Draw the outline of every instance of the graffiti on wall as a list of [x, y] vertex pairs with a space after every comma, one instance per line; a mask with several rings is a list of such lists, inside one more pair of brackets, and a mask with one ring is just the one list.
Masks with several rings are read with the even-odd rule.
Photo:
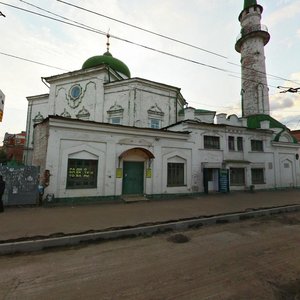
[[36, 204], [38, 200], [38, 188], [39, 168], [31, 166], [18, 167], [14, 167], [0, 166], [0, 173], [6, 183], [6, 188], [3, 197], [4, 204], [7, 206], [12, 205], [23, 205]]

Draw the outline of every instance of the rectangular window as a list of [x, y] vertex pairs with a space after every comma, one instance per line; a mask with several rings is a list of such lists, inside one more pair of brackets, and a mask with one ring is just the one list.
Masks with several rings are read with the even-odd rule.
[[220, 149], [220, 138], [215, 136], [204, 136], [204, 148], [207, 149]]
[[110, 119], [111, 123], [112, 124], [121, 124], [121, 117], [113, 117]]
[[168, 163], [167, 183], [168, 186], [184, 186], [184, 163]]
[[263, 141], [259, 140], [251, 140], [251, 150], [254, 151], [263, 152]]
[[230, 185], [235, 186], [245, 185], [245, 169], [243, 168], [230, 168]]
[[264, 176], [264, 169], [262, 168], [253, 168], [252, 170], [251, 168], [252, 184], [263, 184], [265, 183]]
[[243, 137], [237, 137], [237, 151], [243, 151]]
[[69, 159], [68, 161], [67, 178], [67, 183], [66, 188], [69, 189], [75, 189], [96, 188], [97, 186], [97, 178], [98, 160], [73, 159]]
[[149, 121], [150, 124], [149, 125], [150, 128], [159, 129], [160, 127], [160, 120], [158, 119], [150, 118]]
[[232, 136], [228, 136], [228, 148], [230, 151], [234, 151], [235, 149], [234, 141], [234, 137]]

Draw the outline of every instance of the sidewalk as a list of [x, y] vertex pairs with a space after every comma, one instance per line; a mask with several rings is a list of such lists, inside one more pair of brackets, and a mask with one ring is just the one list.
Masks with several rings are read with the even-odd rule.
[[56, 233], [75, 233], [84, 232], [90, 230], [99, 230], [109, 228], [125, 226], [130, 226], [154, 222], [160, 222], [202, 216], [210, 216], [225, 213], [246, 211], [244, 210], [290, 205], [295, 204], [300, 204], [300, 190], [287, 190], [285, 191], [258, 191], [254, 193], [246, 193], [244, 192], [225, 194], [204, 195], [199, 197], [168, 200], [161, 200], [132, 203], [101, 204], [59, 207], [7, 208], [4, 213], [0, 214], [0, 241], [22, 238], [24, 237], [45, 236]]

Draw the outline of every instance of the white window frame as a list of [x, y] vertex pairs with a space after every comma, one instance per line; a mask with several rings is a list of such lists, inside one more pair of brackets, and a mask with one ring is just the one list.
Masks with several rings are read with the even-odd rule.
[[161, 119], [150, 117], [149, 118], [149, 128], [158, 129], [162, 128], [161, 127], [161, 123], [162, 123]]

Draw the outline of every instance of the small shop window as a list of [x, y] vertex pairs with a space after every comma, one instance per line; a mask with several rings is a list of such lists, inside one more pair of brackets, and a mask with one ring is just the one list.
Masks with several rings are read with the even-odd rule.
[[265, 183], [264, 176], [264, 169], [262, 168], [252, 168], [251, 171], [252, 180], [252, 184], [263, 184]]
[[184, 186], [184, 163], [168, 163], [167, 184], [169, 186]]
[[245, 169], [243, 168], [230, 168], [230, 185], [235, 186], [240, 186], [245, 184]]
[[76, 159], [69, 159], [68, 161], [67, 178], [67, 183], [66, 188], [69, 189], [75, 189], [96, 188], [97, 186], [97, 174], [98, 160]]

